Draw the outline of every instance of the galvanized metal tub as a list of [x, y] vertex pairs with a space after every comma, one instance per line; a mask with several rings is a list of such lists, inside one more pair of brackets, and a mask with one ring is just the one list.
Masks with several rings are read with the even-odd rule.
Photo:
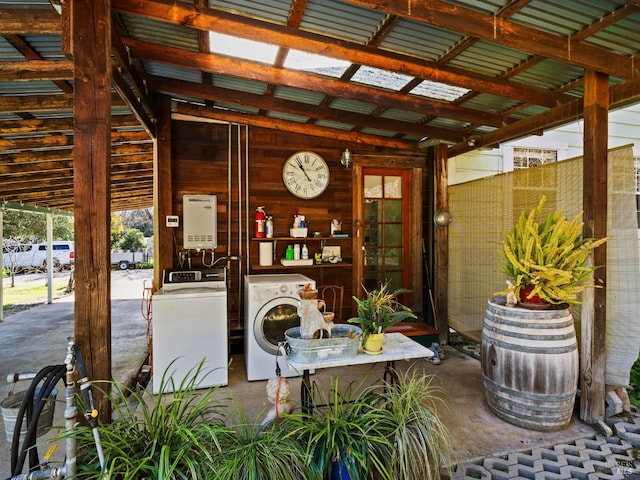
[[553, 310], [530, 310], [517, 307], [509, 307], [490, 299], [486, 308], [483, 326], [481, 352], [483, 377], [488, 408], [497, 416], [510, 423], [533, 430], [546, 431], [560, 430], [568, 426], [572, 417], [575, 401], [579, 371], [578, 347], [572, 315], [568, 308]]
[[[358, 327], [354, 325], [342, 324], [337, 324], [333, 326], [330, 338], [310, 339], [305, 339], [301, 338], [300, 327], [296, 327], [290, 328], [285, 331], [285, 337], [290, 350], [289, 356], [291, 360], [301, 363], [309, 363], [327, 359], [346, 358], [353, 357], [357, 355], [358, 346], [361, 342], [362, 330]], [[348, 337], [348, 331], [354, 332], [356, 336]]]

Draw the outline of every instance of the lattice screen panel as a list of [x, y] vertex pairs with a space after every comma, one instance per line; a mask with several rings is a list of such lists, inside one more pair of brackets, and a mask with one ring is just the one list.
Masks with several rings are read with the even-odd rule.
[[[487, 299], [506, 287], [506, 277], [497, 266], [502, 240], [523, 209], [531, 209], [537, 205], [542, 195], [547, 196], [546, 211], [561, 209], [569, 219], [582, 209], [582, 157], [499, 175], [449, 187], [449, 206], [453, 221], [449, 227], [449, 325], [456, 331], [479, 342]], [[608, 232], [613, 238], [607, 245], [607, 384], [628, 386], [630, 368], [637, 357], [640, 334], [640, 266], [632, 147], [623, 147], [609, 151], [609, 193]], [[578, 307], [574, 313], [578, 335], [580, 334], [580, 312]]]

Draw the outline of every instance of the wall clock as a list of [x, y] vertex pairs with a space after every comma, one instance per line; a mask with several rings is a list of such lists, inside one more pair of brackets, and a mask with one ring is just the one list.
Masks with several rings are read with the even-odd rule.
[[297, 197], [303, 199], [310, 199], [315, 198], [322, 194], [326, 189], [329, 183], [329, 169], [327, 164], [321, 156], [311, 151], [301, 151], [293, 154], [284, 162], [282, 173], [283, 181], [288, 191]]

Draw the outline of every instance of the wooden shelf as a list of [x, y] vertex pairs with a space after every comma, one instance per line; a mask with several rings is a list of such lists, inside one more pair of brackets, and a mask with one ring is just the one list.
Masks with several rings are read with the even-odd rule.
[[305, 265], [285, 266], [279, 263], [279, 262], [269, 266], [253, 265], [252, 264], [251, 269], [257, 271], [261, 270], [290, 269], [294, 269], [296, 270], [301, 269], [338, 268], [351, 267], [352, 263], [343, 261], [334, 264], [330, 263], [323, 263], [319, 264]]
[[322, 237], [286, 237], [258, 238], [256, 237], [252, 238], [252, 241], [264, 242], [265, 241], [296, 241], [300, 242], [309, 241], [317, 241], [340, 240], [348, 240], [353, 237], [338, 237], [324, 236]]

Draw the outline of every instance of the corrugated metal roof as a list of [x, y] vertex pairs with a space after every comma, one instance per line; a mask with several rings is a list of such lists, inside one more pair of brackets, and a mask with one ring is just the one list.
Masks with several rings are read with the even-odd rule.
[[411, 20], [401, 19], [392, 31], [385, 37], [380, 46], [383, 49], [434, 61], [441, 57], [444, 52], [445, 52], [464, 37], [458, 33], [427, 25]]
[[310, 0], [299, 28], [309, 31], [321, 33], [362, 44], [366, 43], [368, 38], [376, 31], [377, 27], [384, 17], [384, 13], [336, 0]]
[[291, 5], [290, 0], [209, 0], [207, 5], [211, 8], [217, 8], [232, 12], [281, 24], [285, 24], [288, 17]]

